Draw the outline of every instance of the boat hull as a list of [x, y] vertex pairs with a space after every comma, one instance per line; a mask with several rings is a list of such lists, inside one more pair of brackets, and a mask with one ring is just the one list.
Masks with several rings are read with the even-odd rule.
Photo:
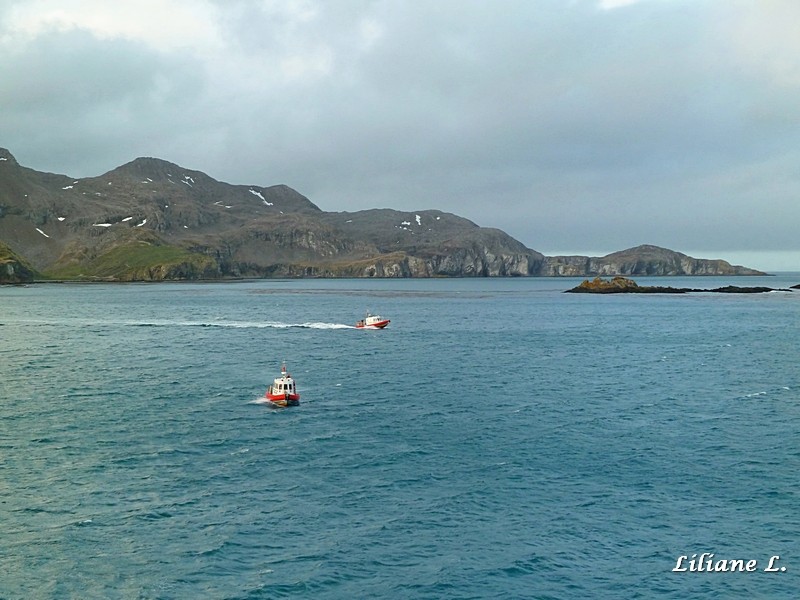
[[264, 396], [272, 405], [281, 408], [289, 406], [298, 406], [300, 403], [300, 394], [278, 395], [273, 395], [268, 393]]
[[385, 320], [370, 324], [364, 324], [358, 323], [355, 328], [365, 328], [369, 329], [373, 328], [382, 329], [386, 327], [390, 322], [390, 320]]

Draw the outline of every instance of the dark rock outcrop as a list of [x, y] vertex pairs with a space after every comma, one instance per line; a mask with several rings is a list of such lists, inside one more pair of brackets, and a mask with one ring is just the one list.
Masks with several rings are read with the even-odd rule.
[[683, 294], [693, 292], [738, 293], [762, 293], [774, 291], [791, 291], [760, 286], [743, 287], [735, 286], [725, 286], [711, 289], [693, 288], [679, 288], [659, 286], [640, 286], [634, 281], [621, 276], [617, 276], [610, 280], [605, 280], [600, 277], [591, 280], [585, 280], [577, 286], [565, 292], [570, 293], [611, 294], [626, 293], [649, 294], [657, 293], [662, 294]]

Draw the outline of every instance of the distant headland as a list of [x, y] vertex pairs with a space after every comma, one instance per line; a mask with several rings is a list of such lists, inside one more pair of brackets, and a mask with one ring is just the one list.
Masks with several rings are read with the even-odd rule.
[[243, 278], [356, 277], [539, 277], [617, 275], [764, 275], [759, 271], [720, 260], [700, 259], [653, 245], [642, 245], [601, 257], [543, 255], [498, 229], [482, 227], [465, 218], [433, 209], [408, 212], [386, 209], [339, 212], [324, 212], [302, 194], [285, 185], [233, 185], [215, 180], [208, 175], [156, 158], [138, 158], [97, 177], [79, 178], [37, 171], [21, 166], [8, 150], [0, 148], [0, 282], [10, 283], [43, 280], [114, 281], [215, 280]]

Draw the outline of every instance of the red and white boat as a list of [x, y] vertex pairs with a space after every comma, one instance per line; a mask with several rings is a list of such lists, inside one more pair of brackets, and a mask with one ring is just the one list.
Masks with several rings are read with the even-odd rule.
[[356, 323], [356, 328], [373, 328], [382, 329], [386, 327], [390, 322], [390, 320], [385, 318], [378, 315], [373, 315], [367, 312], [364, 319], [360, 320]]
[[285, 363], [283, 363], [281, 369], [281, 376], [274, 379], [274, 381], [268, 388], [265, 394], [265, 398], [273, 405], [277, 407], [296, 406], [300, 404], [300, 395], [297, 391], [295, 381], [287, 371]]

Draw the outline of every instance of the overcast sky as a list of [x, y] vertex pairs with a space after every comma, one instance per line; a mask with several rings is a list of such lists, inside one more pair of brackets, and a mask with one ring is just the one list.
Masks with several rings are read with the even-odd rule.
[[292, 186], [327, 212], [383, 207], [403, 210], [441, 209], [505, 231], [542, 253], [600, 255], [645, 243], [767, 270], [800, 270], [800, 3], [796, 0], [19, 0], [0, 0], [0, 142], [26, 167], [78, 177], [97, 176], [140, 156], [155, 156], [233, 184]]

